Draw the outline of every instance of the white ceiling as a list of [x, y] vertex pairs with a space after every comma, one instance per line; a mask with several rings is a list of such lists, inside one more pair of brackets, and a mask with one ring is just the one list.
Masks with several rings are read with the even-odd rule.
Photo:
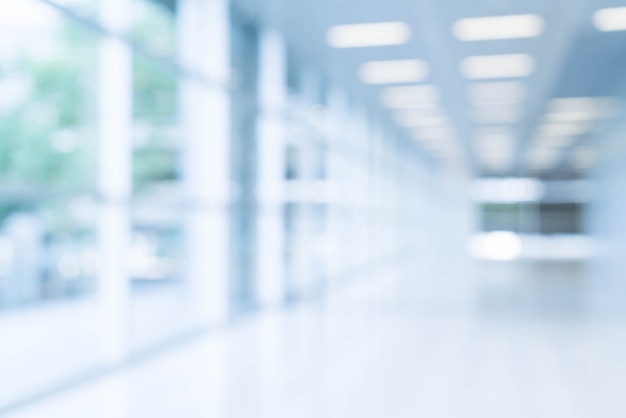
[[[380, 93], [385, 86], [364, 84], [357, 78], [361, 63], [374, 60], [423, 59], [430, 65], [430, 75], [423, 83], [437, 85], [442, 93], [443, 106], [454, 126], [458, 147], [476, 173], [503, 175], [529, 174], [526, 157], [533, 143], [533, 137], [551, 99], [561, 97], [613, 96], [622, 91], [626, 74], [626, 32], [601, 32], [592, 25], [592, 15], [595, 10], [606, 7], [626, 6], [625, 0], [321, 0], [267, 0], [257, 12], [280, 26], [287, 35], [288, 41], [308, 63], [314, 63], [323, 71], [381, 112], [389, 112], [380, 105]], [[505, 169], [491, 173], [485, 170], [483, 154], [491, 148], [477, 144], [482, 130], [467, 99], [466, 88], [473, 82], [463, 77], [458, 66], [465, 57], [476, 55], [529, 53], [536, 59], [536, 70], [530, 76], [517, 79], [527, 85], [529, 93], [521, 108], [521, 118], [518, 122], [486, 127], [492, 135], [495, 129], [510, 131], [514, 140], [513, 159]], [[455, 21], [464, 18], [529, 13], [541, 15], [545, 23], [545, 31], [538, 37], [526, 39], [462, 42], [453, 37], [451, 29]], [[347, 49], [333, 49], [326, 44], [326, 31], [334, 25], [402, 20], [412, 27], [413, 37], [405, 45]], [[569, 162], [569, 156], [580, 143], [593, 144], [593, 131], [565, 147], [559, 148], [558, 158], [543, 171], [530, 174], [570, 176], [581, 175]], [[259, 7], [258, 1], [240, 0], [247, 7]]]

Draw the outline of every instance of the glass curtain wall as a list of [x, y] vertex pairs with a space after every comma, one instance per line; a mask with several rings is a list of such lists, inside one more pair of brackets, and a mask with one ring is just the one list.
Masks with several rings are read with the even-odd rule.
[[[151, 349], [264, 304], [262, 272], [277, 273], [273, 288], [278, 303], [318, 294], [327, 286], [368, 272], [387, 260], [394, 260], [415, 243], [422, 197], [419, 185], [426, 181], [414, 145], [402, 139], [314, 69], [289, 55], [280, 33], [274, 30], [275, 55], [261, 56], [262, 34], [269, 29], [223, 0], [170, 2], [153, 0], [80, 0], [57, 2], [43, 0], [0, 0], [0, 334], [11, 343], [0, 346], [0, 410], [89, 374], [116, 366]], [[262, 101], [261, 61], [280, 69], [269, 92], [284, 98]], [[264, 248], [273, 257], [268, 271], [263, 263]], [[261, 118], [271, 125], [267, 132], [259, 128]], [[273, 171], [268, 182], [264, 170]]]
[[97, 94], [99, 34], [58, 12], [55, 8], [36, 0], [12, 1], [0, 1], [0, 330], [3, 339], [0, 347], [0, 408], [87, 370], [100, 367], [104, 359], [99, 350], [98, 320], [95, 299], [98, 287], [97, 217], [98, 213], [97, 176]]
[[95, 110], [96, 104], [93, 80], [96, 76], [97, 35], [75, 23], [63, 18], [47, 6], [27, 0], [14, 7], [5, 2], [0, 23], [2, 38], [0, 42], [1, 99], [0, 109], [0, 189], [3, 195], [0, 205], [0, 243], [1, 252], [0, 309], [48, 300], [76, 297], [92, 291], [94, 286], [94, 220], [96, 169]]

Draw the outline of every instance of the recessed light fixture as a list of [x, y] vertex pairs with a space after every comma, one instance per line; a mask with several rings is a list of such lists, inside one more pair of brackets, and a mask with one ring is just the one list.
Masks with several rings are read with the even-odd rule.
[[586, 121], [595, 119], [596, 115], [592, 112], [578, 111], [568, 111], [570, 112], [565, 112], [549, 113], [545, 116], [545, 120], [550, 123], [569, 122]]
[[467, 99], [473, 104], [481, 105], [484, 104], [499, 104], [518, 103], [524, 100], [527, 95], [527, 89], [524, 83], [516, 81], [504, 81], [502, 82], [484, 82], [471, 84], [467, 89]]
[[588, 132], [593, 127], [589, 122], [582, 122], [580, 123], [560, 123], [548, 124], [540, 125], [537, 130], [540, 135], [545, 136], [575, 136], [582, 135]]
[[610, 31], [621, 31], [626, 30], [626, 7], [617, 7], [615, 8], [608, 8], [597, 10], [593, 15], [593, 22], [597, 29], [607, 32]]
[[549, 106], [548, 111], [552, 113], [559, 113], [582, 112], [588, 113], [596, 117], [605, 117], [610, 116], [615, 109], [615, 100], [610, 97], [571, 97], [569, 98], [559, 98], [551, 100]]
[[330, 46], [337, 48], [352, 48], [382, 46], [401, 45], [407, 43], [411, 37], [411, 28], [407, 23], [395, 21], [397, 22], [382, 22], [357, 24], [339, 25], [331, 27], [327, 33], [327, 41]]
[[395, 109], [403, 109], [419, 107], [427, 107], [437, 105], [441, 98], [440, 90], [435, 85], [413, 85], [411, 86], [404, 86], [388, 87], [384, 89], [381, 95], [381, 102], [385, 107]]
[[423, 81], [429, 74], [429, 68], [427, 63], [421, 60], [415, 59], [410, 60], [401, 60], [373, 61], [367, 62], [361, 65], [359, 73], [361, 81], [367, 84], [383, 84], [406, 83], [415, 83]]
[[542, 17], [534, 14], [521, 14], [519, 15], [493, 16], [489, 17], [469, 18], [459, 20], [452, 26], [452, 31], [456, 38], [462, 41], [478, 41], [537, 37], [543, 32], [544, 24]]
[[461, 63], [460, 69], [462, 74], [466, 77], [470, 79], [510, 78], [515, 77], [524, 77], [533, 73], [535, 69], [535, 58], [528, 54], [504, 54], [500, 55], [472, 56], [464, 59]]

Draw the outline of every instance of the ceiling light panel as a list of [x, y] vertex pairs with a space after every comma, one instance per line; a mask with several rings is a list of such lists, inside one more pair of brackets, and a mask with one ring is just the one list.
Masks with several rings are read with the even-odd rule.
[[527, 89], [524, 83], [516, 81], [505, 81], [503, 82], [484, 82], [471, 84], [467, 89], [467, 97], [470, 103], [478, 105], [487, 104], [496, 104], [519, 103], [526, 99], [527, 95]]
[[549, 113], [544, 117], [545, 121], [550, 123], [573, 122], [588, 121], [596, 118], [595, 114], [591, 112], [577, 111], [567, 112]]
[[541, 135], [546, 136], [574, 136], [583, 135], [589, 132], [592, 128], [592, 124], [587, 122], [583, 123], [553, 123], [541, 125], [537, 128], [537, 132]]
[[528, 54], [503, 54], [501, 55], [495, 55], [473, 56], [466, 58], [461, 62], [460, 69], [462, 74], [469, 79], [513, 78], [516, 77], [524, 77], [533, 73], [535, 69], [535, 58]]
[[397, 22], [381, 22], [332, 26], [327, 33], [327, 41], [329, 45], [335, 48], [353, 48], [382, 46], [401, 45], [407, 43], [411, 38], [412, 33], [411, 28], [407, 23]]
[[626, 7], [617, 7], [615, 8], [607, 8], [596, 11], [593, 15], [593, 22], [597, 29], [607, 32], [610, 31], [621, 31], [626, 30]]
[[455, 37], [462, 41], [479, 41], [509, 39], [524, 38], [530, 38], [539, 36], [544, 31], [544, 21], [540, 16], [532, 14], [497, 16], [461, 19], [454, 24], [452, 30]]
[[383, 90], [381, 97], [381, 102], [385, 107], [395, 109], [402, 109], [433, 106], [437, 105], [441, 98], [440, 90], [435, 86], [431, 85], [416, 85], [414, 86], [405, 86], [389, 87]]
[[370, 61], [361, 65], [359, 73], [361, 81], [367, 84], [383, 84], [406, 83], [415, 83], [420, 82], [427, 78], [429, 74], [429, 67], [427, 63], [421, 60], [413, 60]]
[[615, 99], [610, 97], [572, 97], [568, 98], [560, 98], [551, 100], [547, 111], [553, 114], [558, 113], [586, 113], [590, 116], [587, 118], [608, 117], [612, 115], [616, 107]]

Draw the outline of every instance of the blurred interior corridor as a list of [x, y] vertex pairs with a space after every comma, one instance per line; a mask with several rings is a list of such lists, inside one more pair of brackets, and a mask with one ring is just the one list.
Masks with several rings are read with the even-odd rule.
[[626, 417], [626, 402], [620, 392], [626, 377], [626, 0], [0, 0], [0, 416], [11, 418], [257, 418], [355, 418]]

